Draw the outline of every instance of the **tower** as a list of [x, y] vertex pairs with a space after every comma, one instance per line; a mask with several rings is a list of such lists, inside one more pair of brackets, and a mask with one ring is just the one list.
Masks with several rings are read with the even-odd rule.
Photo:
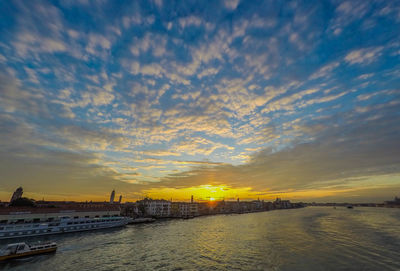
[[110, 198], [110, 203], [114, 203], [115, 194], [115, 190], [114, 189], [111, 193]]
[[21, 187], [20, 187], [16, 189], [12, 196], [10, 200], [10, 203], [22, 197], [23, 192], [23, 188]]
[[122, 200], [122, 194], [121, 196], [120, 194], [118, 203], [120, 204]]
[[191, 203], [193, 203], [193, 195], [191, 195]]

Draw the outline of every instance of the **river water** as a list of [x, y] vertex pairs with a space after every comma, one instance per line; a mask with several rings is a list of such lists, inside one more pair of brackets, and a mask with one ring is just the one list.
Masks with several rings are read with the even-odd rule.
[[[400, 270], [400, 209], [374, 208], [363, 207], [351, 209], [340, 207], [336, 209], [329, 207], [308, 207], [303, 209], [277, 210], [268, 212], [200, 217], [188, 220], [172, 220], [158, 221], [152, 224], [132, 225], [123, 228], [82, 233], [75, 233], [42, 237], [41, 239], [56, 241], [60, 247], [55, 254], [38, 256], [25, 259], [15, 260], [0, 265], [1, 270], [134, 270]], [[24, 241], [37, 241], [33, 238]], [[1, 244], [8, 243], [3, 240]]]

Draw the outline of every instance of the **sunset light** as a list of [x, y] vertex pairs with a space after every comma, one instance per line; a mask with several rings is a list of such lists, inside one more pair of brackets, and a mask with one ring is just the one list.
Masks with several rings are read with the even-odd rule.
[[145, 195], [154, 198], [161, 198], [168, 199], [172, 194], [176, 200], [184, 200], [188, 201], [190, 199], [190, 195], [193, 195], [196, 200], [203, 201], [212, 201], [225, 199], [228, 200], [235, 200], [238, 198], [246, 199], [250, 199], [256, 197], [256, 192], [252, 191], [250, 187], [233, 188], [227, 185], [216, 185], [206, 184], [195, 187], [181, 188], [168, 188], [154, 189], [145, 191]]
[[[1, 0], [0, 5], [0, 239], [21, 239], [0, 250], [0, 261], [49, 252], [56, 255], [2, 265], [7, 270], [243, 270], [400, 270], [400, 0], [196, 0], [184, 1], [162, 0]], [[30, 241], [53, 241], [46, 245], [31, 246]], [[52, 236], [71, 232], [64, 239]], [[101, 233], [84, 235], [87, 230]]]

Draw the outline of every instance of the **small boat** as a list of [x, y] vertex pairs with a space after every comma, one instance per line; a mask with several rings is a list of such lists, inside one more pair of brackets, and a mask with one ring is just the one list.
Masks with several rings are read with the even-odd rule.
[[347, 208], [349, 209], [353, 209], [353, 206], [352, 205], [348, 205]]
[[57, 244], [54, 242], [44, 243], [40, 243], [29, 245], [23, 242], [19, 242], [21, 243], [14, 243], [6, 245], [1, 251], [0, 249], [0, 261], [8, 260], [9, 259], [13, 259], [42, 254], [55, 252], [57, 249]]

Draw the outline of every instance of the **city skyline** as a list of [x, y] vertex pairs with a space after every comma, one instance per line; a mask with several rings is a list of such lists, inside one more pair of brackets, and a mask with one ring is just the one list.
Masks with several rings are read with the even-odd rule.
[[119, 3], [112, 1], [4, 1], [0, 3], [0, 156], [0, 201], [8, 201], [17, 187], [22, 186], [26, 197], [50, 200], [100, 201], [108, 200], [113, 189], [127, 202], [146, 197], [189, 201], [191, 194], [197, 199], [258, 199], [273, 200], [278, 197], [303, 202], [382, 202], [400, 194], [400, 7], [391, 1], [257, 1], [169, 2], [160, 0]]

